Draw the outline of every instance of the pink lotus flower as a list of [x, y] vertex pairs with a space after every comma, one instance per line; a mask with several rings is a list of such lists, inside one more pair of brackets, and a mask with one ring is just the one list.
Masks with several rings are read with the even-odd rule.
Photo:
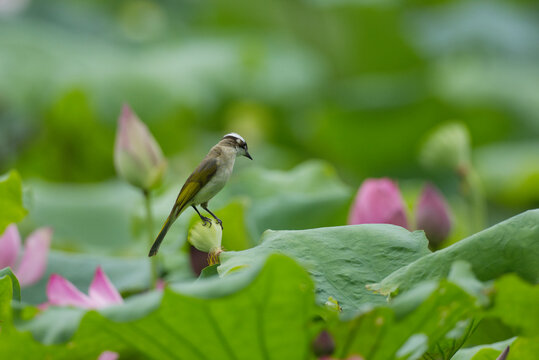
[[46, 293], [47, 291], [48, 303], [45, 305], [64, 306], [71, 306], [88, 309], [102, 308], [123, 303], [123, 299], [117, 290], [103, 271], [101, 267], [97, 267], [95, 274], [87, 295], [78, 290], [71, 282], [57, 274], [52, 274], [47, 285]]
[[159, 184], [164, 174], [166, 167], [166, 161], [158, 144], [151, 134], [147, 127], [137, 116], [128, 105], [124, 105], [120, 116], [118, 120], [118, 128], [116, 136], [114, 155], [114, 161], [117, 173], [131, 184], [144, 190], [150, 190]]
[[[41, 228], [33, 232], [26, 240], [22, 256], [20, 256], [21, 244], [21, 238], [17, 227], [14, 223], [7, 227], [4, 233], [0, 238], [0, 268], [10, 267], [18, 279], [21, 286], [28, 286], [37, 282], [44, 275], [47, 264], [47, 260], [52, 234], [52, 229], [48, 228]], [[16, 260], [20, 257], [20, 261]]]
[[356, 224], [377, 223], [393, 224], [408, 228], [407, 218], [404, 203], [399, 189], [396, 183], [386, 177], [379, 179], [368, 179], [363, 182], [358, 192], [349, 215], [348, 223], [352, 225]]
[[433, 248], [437, 248], [441, 242], [447, 238], [451, 230], [452, 225], [450, 217], [449, 208], [442, 194], [431, 184], [427, 183], [423, 189], [416, 207], [416, 219], [417, 229], [425, 231], [425, 234]]

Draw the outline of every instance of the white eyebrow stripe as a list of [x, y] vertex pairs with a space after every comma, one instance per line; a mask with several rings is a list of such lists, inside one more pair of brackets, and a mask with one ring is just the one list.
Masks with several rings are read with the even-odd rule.
[[231, 136], [241, 140], [244, 142], [246, 142], [243, 137], [236, 133], [228, 133], [230, 134], [226, 134], [223, 138], [229, 136]]

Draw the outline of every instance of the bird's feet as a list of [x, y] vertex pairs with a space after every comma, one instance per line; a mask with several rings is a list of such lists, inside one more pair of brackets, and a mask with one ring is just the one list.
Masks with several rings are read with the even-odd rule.
[[220, 226], [222, 230], [223, 228], [222, 220], [221, 220], [218, 218], [216, 218], [216, 221]]
[[200, 216], [201, 219], [203, 223], [203, 226], [209, 225], [207, 226], [210, 227], [212, 226], [212, 220], [210, 218], [202, 216]]

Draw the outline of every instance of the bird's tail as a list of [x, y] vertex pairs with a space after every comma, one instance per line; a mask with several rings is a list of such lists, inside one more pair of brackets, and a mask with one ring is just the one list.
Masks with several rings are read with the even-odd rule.
[[156, 255], [161, 244], [170, 227], [176, 219], [177, 217], [173, 210], [165, 222], [160, 232], [154, 242], [152, 246], [148, 255], [150, 257]]

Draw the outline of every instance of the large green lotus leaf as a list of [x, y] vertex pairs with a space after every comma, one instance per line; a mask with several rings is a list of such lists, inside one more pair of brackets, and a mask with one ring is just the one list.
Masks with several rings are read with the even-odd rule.
[[[450, 360], [467, 360], [476, 359], [491, 360], [496, 358], [506, 347], [514, 342], [516, 338], [513, 338], [506, 340], [492, 344], [475, 346], [476, 347], [462, 349], [457, 352]], [[491, 357], [483, 357], [488, 354]]]
[[19, 332], [13, 327], [12, 320], [12, 310], [10, 305], [12, 297], [12, 285], [10, 276], [5, 276], [0, 278], [0, 330], [1, 334], [0, 339], [0, 358], [4, 359], [52, 359], [51, 354], [57, 349], [53, 347], [46, 347], [34, 340], [30, 333], [23, 333]]
[[539, 225], [539, 210], [530, 210], [484, 230], [444, 249], [428, 255], [396, 271], [377, 284], [373, 284], [370, 288], [385, 294], [391, 293], [398, 289], [403, 290], [409, 289], [420, 282], [429, 279], [440, 279], [448, 275], [452, 263], [457, 260], [463, 260], [469, 262], [472, 266], [473, 273], [482, 281], [494, 279], [505, 273], [514, 272], [526, 280], [533, 283], [539, 282]]
[[[476, 348], [464, 350], [461, 356], [452, 358], [451, 360], [497, 360], [507, 345], [510, 346], [509, 352], [506, 360], [520, 360], [537, 359], [537, 355], [539, 352], [539, 337], [533, 337], [531, 338], [523, 337], [509, 339], [503, 342]], [[474, 350], [477, 349], [477, 351], [467, 351], [470, 350]], [[506, 346], [502, 345], [507, 344]]]
[[352, 320], [338, 325], [333, 331], [336, 338], [338, 359], [354, 354], [359, 355], [368, 360], [403, 359], [418, 359], [448, 334], [458, 323], [471, 317], [476, 309], [476, 299], [453, 283], [444, 280], [440, 283], [432, 282], [424, 283], [399, 297], [390, 305], [382, 306], [366, 312]]
[[108, 254], [135, 247], [136, 245], [131, 234], [131, 217], [138, 203], [142, 207], [142, 194], [126, 184], [115, 182], [92, 184], [56, 184], [40, 182], [33, 182], [32, 187], [32, 206], [29, 218], [35, 226], [51, 226], [54, 230], [54, 245], [66, 248]]
[[539, 337], [527, 338], [517, 337], [519, 338], [513, 338], [500, 342], [494, 344], [478, 346], [473, 348], [459, 350], [451, 360], [492, 360], [497, 359], [506, 347], [511, 346], [506, 360], [521, 360], [536, 359], [539, 352]]
[[12, 285], [10, 276], [0, 277], [0, 358], [5, 359], [52, 359], [46, 356], [55, 349], [46, 347], [34, 341], [29, 333], [19, 333], [12, 325], [12, 310], [10, 305], [12, 297]]
[[495, 293], [494, 306], [487, 315], [499, 318], [506, 324], [522, 335], [531, 336], [539, 336], [539, 285], [531, 285], [525, 282], [516, 276], [512, 274], [503, 277], [497, 280], [495, 286]]
[[97, 266], [101, 266], [114, 285], [121, 291], [135, 291], [145, 289], [149, 286], [150, 280], [150, 263], [147, 257], [141, 258], [123, 258], [71, 253], [55, 251], [49, 252], [47, 268], [45, 275], [34, 285], [22, 289], [22, 300], [27, 303], [34, 304], [42, 303], [46, 301], [46, 287], [50, 274], [55, 273], [62, 275], [73, 283], [78, 288], [82, 291], [86, 292], [93, 278]]
[[250, 198], [250, 204], [245, 213], [248, 228], [253, 239], [258, 239], [263, 232], [268, 229], [278, 230], [291, 229], [295, 230], [326, 226], [342, 225], [346, 223], [346, 218], [352, 194], [351, 190], [339, 180], [333, 167], [326, 163], [319, 161], [308, 161], [289, 171], [270, 170], [259, 168], [247, 168], [232, 179], [225, 189], [228, 196], [244, 196]]
[[35, 341], [26, 333], [11, 331], [7, 337], [0, 337], [0, 357], [9, 355], [13, 358], [52, 359], [95, 359], [104, 349], [120, 352], [120, 358], [139, 359], [186, 359], [190, 360], [207, 359], [307, 359], [310, 350], [309, 345], [313, 335], [308, 326], [314, 314], [313, 284], [308, 274], [291, 259], [276, 255], [269, 259], [262, 269], [258, 268], [225, 278], [212, 277], [187, 284], [175, 286], [174, 290], [166, 289], [158, 308], [148, 313], [148, 304], [143, 305], [144, 311], [138, 311], [130, 304], [108, 308], [100, 312], [89, 311], [81, 321], [79, 330], [67, 345], [45, 346]]
[[256, 265], [264, 262], [267, 255], [273, 253], [283, 253], [295, 259], [308, 270], [315, 280], [318, 303], [323, 303], [331, 296], [336, 299], [346, 312], [352, 311], [367, 303], [381, 304], [386, 301], [383, 296], [367, 291], [364, 285], [382, 279], [393, 271], [429, 253], [427, 240], [422, 232], [410, 232], [401, 227], [384, 224], [367, 224], [361, 225], [323, 228], [295, 231], [265, 231], [259, 246], [244, 251], [236, 252], [225, 252], [221, 254], [221, 264], [218, 270], [221, 275], [225, 275], [239, 268]]
[[26, 216], [27, 212], [23, 205], [22, 190], [22, 185], [20, 175], [15, 171], [10, 171], [9, 173], [0, 177], [0, 233], [1, 235], [9, 224], [21, 221]]
[[73, 340], [75, 350], [90, 354], [89, 349], [110, 349], [127, 355], [132, 354], [151, 359], [210, 359], [219, 358], [242, 359], [303, 359], [307, 357], [311, 338], [306, 330], [314, 309], [313, 285], [307, 273], [290, 259], [280, 256], [269, 259], [265, 266], [251, 284], [238, 291], [239, 286], [245, 286], [246, 277], [226, 279], [213, 278], [205, 281], [200, 280], [183, 288], [183, 294], [166, 291], [160, 308], [146, 317], [137, 321], [121, 323], [109, 320], [94, 312], [89, 313], [82, 321], [80, 330]]
[[516, 360], [533, 359], [537, 359], [539, 352], [539, 336], [532, 337], [518, 337], [512, 345], [508, 355], [507, 360]]
[[46, 347], [34, 341], [29, 333], [19, 333], [12, 325], [12, 310], [10, 305], [12, 297], [12, 284], [10, 276], [0, 277], [0, 358], [5, 359], [52, 359], [48, 357], [55, 349], [51, 347]]

